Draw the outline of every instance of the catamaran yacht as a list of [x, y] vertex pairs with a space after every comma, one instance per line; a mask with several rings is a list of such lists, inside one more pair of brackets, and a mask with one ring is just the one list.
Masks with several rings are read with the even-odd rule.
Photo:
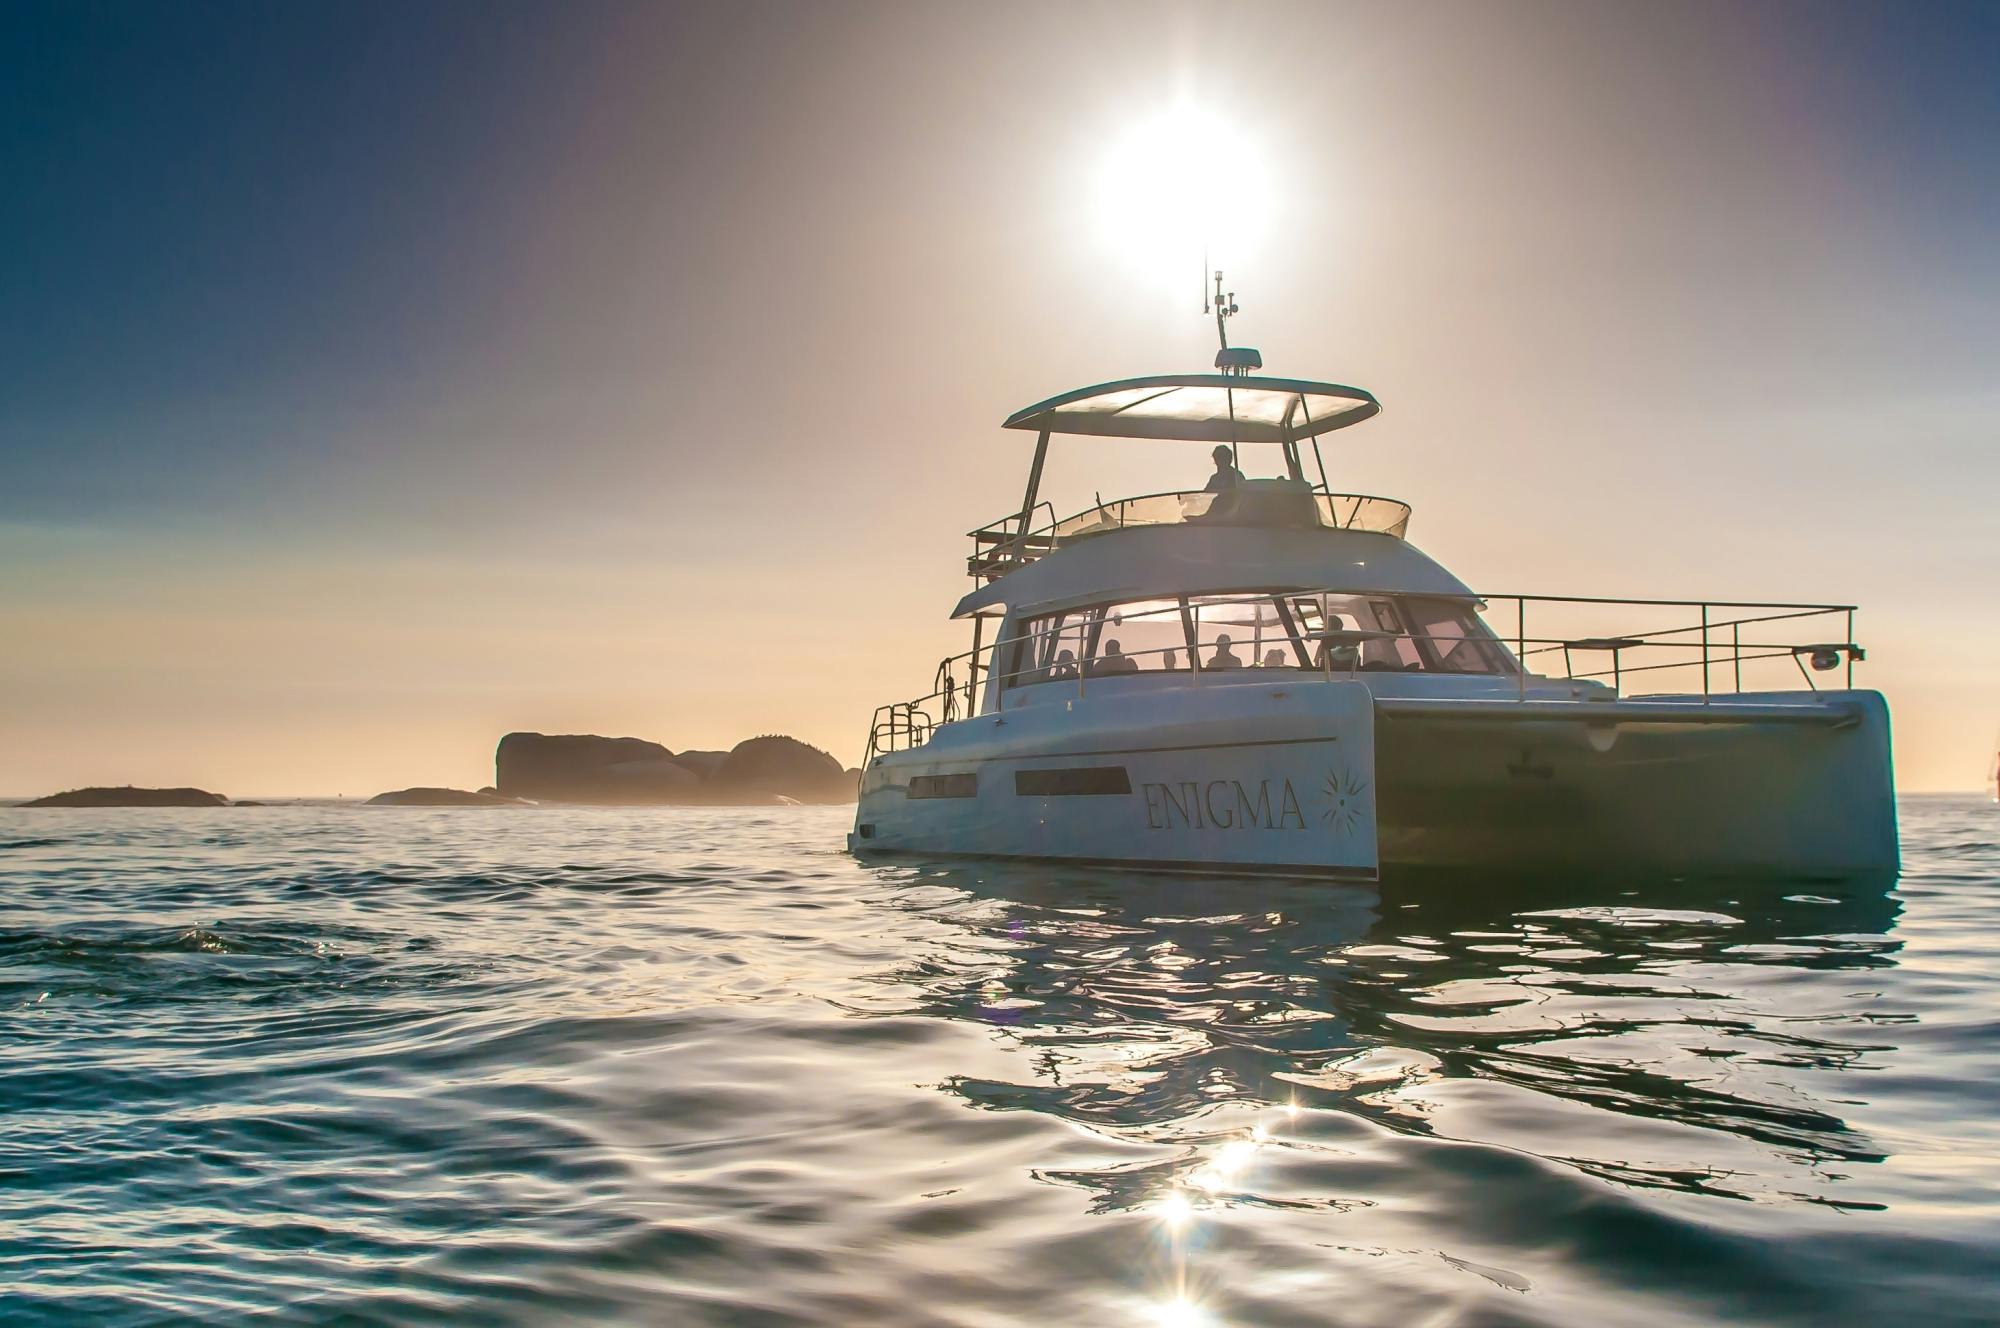
[[[1330, 488], [1318, 439], [1376, 416], [1377, 398], [1356, 386], [1263, 375], [1258, 351], [1229, 346], [1218, 273], [1215, 372], [1143, 377], [1077, 389], [1025, 407], [1003, 424], [1037, 436], [1020, 509], [971, 533], [970, 589], [952, 615], [971, 622], [972, 650], [942, 662], [929, 695], [880, 708], [871, 723], [851, 848], [861, 854], [1006, 857], [1162, 869], [1374, 880], [1385, 866], [1845, 877], [1897, 868], [1887, 706], [1878, 692], [1854, 689], [1854, 606], [1477, 593], [1408, 540], [1409, 504]], [[1217, 444], [1235, 458], [1260, 448], [1284, 474], [1211, 488], [1102, 501], [1062, 520], [1039, 494], [1049, 444], [1057, 436]], [[1678, 681], [1679, 691], [1645, 692], [1651, 681]]]

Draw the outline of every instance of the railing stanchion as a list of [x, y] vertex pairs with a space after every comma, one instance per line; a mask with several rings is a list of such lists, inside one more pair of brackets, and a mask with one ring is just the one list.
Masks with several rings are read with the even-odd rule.
[[1734, 691], [1740, 695], [1742, 690], [1741, 679], [1741, 665], [1740, 622], [1732, 622], [1732, 658], [1734, 673]]
[[1854, 627], [1854, 610], [1850, 607], [1846, 613], [1846, 642], [1848, 649], [1843, 652], [1846, 657], [1845, 680], [1845, 689], [1853, 690], [1852, 670], [1854, 659], [1853, 645], [1855, 640]]
[[1708, 606], [1705, 602], [1701, 607], [1701, 640], [1702, 662], [1701, 667], [1704, 704], [1708, 703], [1710, 690], [1708, 615]]
[[975, 613], [974, 622], [973, 646], [968, 661], [968, 677], [966, 687], [966, 712], [968, 718], [976, 717], [977, 695], [977, 686], [984, 617]]
[[1525, 629], [1525, 597], [1517, 597], [1517, 699], [1524, 701], [1527, 670], [1525, 644], [1526, 640]]

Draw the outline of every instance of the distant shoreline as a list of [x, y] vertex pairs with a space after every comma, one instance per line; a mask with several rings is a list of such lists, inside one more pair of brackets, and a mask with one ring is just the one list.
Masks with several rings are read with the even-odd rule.
[[[25, 810], [59, 812], [122, 811], [184, 811], [219, 812], [293, 808], [356, 808], [373, 812], [403, 810], [454, 810], [450, 807], [416, 807], [370, 806], [371, 797], [359, 795], [272, 795], [256, 798], [233, 799], [217, 806], [154, 806], [120, 805], [49, 807], [31, 807], [42, 795], [0, 797], [0, 810]], [[751, 809], [768, 810], [794, 805], [774, 802], [596, 803], [548, 800], [522, 803], [522, 810], [650, 811]], [[802, 803], [798, 806], [853, 806], [854, 799], [843, 802]]]
[[191, 785], [97, 784], [0, 802], [37, 809], [314, 806], [532, 808], [552, 806], [725, 806], [852, 805], [858, 796], [861, 771], [844, 768], [830, 753], [783, 734], [764, 734], [742, 740], [727, 750], [687, 750], [677, 754], [650, 739], [585, 734], [549, 734], [516, 730], [503, 735], [494, 751], [494, 783], [477, 789], [418, 784], [369, 795], [231, 797]]
[[[45, 795], [16, 795], [0, 795], [0, 810], [91, 811], [222, 811], [293, 807], [367, 807], [371, 795], [269, 795], [230, 800], [226, 805], [213, 807], [61, 807], [31, 808], [26, 805]], [[723, 809], [735, 807], [767, 809], [785, 804], [757, 802], [726, 803], [716, 802], [606, 804], [549, 800], [534, 803], [524, 809], [653, 810]], [[1897, 799], [1968, 797], [1994, 798], [1992, 789], [1982, 786], [1956, 789], [1898, 790]], [[854, 804], [852, 799], [846, 801], [803, 805], [841, 806]], [[375, 811], [398, 809], [375, 807]]]

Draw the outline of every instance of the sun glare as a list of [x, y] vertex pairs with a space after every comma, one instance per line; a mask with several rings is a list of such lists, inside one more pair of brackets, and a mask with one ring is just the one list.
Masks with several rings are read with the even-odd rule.
[[1241, 261], [1256, 248], [1271, 208], [1271, 179], [1255, 143], [1236, 126], [1203, 108], [1182, 104], [1135, 124], [1112, 139], [1098, 176], [1098, 214], [1109, 248], [1139, 269], [1191, 283], [1202, 267], [1204, 251], [1217, 266]]

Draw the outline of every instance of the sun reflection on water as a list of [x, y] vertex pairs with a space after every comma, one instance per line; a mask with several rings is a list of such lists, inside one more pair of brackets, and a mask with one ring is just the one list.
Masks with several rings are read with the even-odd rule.
[[1154, 1321], [1162, 1328], [1204, 1328], [1214, 1322], [1195, 1303], [1184, 1298], [1177, 1298], [1165, 1302], [1156, 1307]]
[[[892, 970], [925, 1011], [984, 1024], [1001, 1059], [945, 1081], [944, 1090], [977, 1109], [1055, 1117], [1117, 1151], [1108, 1159], [1040, 1168], [1036, 1178], [1085, 1191], [1090, 1214], [1140, 1216], [1131, 1319], [1167, 1323], [1255, 1322], [1286, 1290], [1249, 1274], [1261, 1256], [1245, 1242], [1281, 1231], [1315, 1251], [1294, 1275], [1300, 1285], [1355, 1275], [1353, 1261], [1396, 1250], [1388, 1278], [1421, 1278], [1439, 1261], [1511, 1296], [1539, 1271], [1534, 1258], [1503, 1257], [1512, 1227], [1481, 1231], [1441, 1252], [1416, 1240], [1342, 1238], [1420, 1225], [1384, 1198], [1399, 1186], [1454, 1187], [1474, 1165], [1505, 1169], [1521, 1189], [1650, 1191], [1826, 1201], [1852, 1168], [1882, 1153], [1809, 1075], [1880, 1061], [1879, 1045], [1854, 1045], [1814, 992], [1778, 999], [1771, 977], [1882, 971], [1895, 960], [1897, 899], [1865, 884], [1819, 905], [1741, 883], [1675, 883], [1671, 909], [1583, 882], [1472, 890], [1455, 881], [1408, 883], [1398, 892], [1077, 872], [920, 869], [906, 898], [951, 939], [951, 949]], [[1489, 1151], [1430, 1152], [1411, 1141], [1470, 1137]], [[1010, 923], [1002, 933], [988, 920], [999, 904]]]

